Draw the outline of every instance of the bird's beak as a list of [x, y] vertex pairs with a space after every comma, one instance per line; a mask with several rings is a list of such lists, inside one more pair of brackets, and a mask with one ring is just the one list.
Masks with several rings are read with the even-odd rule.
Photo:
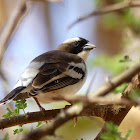
[[87, 45], [86, 43], [83, 49], [84, 50], [91, 50], [95, 48], [96, 48], [96, 46], [88, 42]]

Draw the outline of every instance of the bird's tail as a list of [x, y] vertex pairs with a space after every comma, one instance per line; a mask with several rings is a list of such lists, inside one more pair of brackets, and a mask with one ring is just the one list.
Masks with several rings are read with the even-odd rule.
[[5, 104], [8, 103], [13, 99], [19, 94], [21, 94], [19, 93], [27, 87], [19, 86], [21, 87], [18, 87], [12, 90], [5, 98], [0, 101], [0, 106]]

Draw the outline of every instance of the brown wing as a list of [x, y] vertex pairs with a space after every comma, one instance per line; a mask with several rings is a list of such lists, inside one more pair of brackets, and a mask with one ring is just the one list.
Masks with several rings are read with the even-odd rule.
[[31, 90], [29, 95], [32, 96], [33, 96], [37, 95], [39, 91], [46, 92], [52, 91], [55, 90], [66, 87], [67, 86], [72, 85], [82, 80], [85, 75], [85, 72], [81, 69], [83, 68], [78, 68], [78, 64], [74, 66], [70, 66], [72, 65], [68, 63], [60, 63], [52, 64], [48, 63], [50, 64], [46, 64], [41, 68], [39, 73], [35, 78], [32, 83], [33, 89]]
[[[31, 92], [33, 91], [35, 95], [36, 93], [42, 89], [49, 91], [59, 89], [69, 85], [74, 84], [79, 81], [79, 79], [83, 78], [84, 74], [84, 73], [81, 67], [79, 68], [79, 64], [83, 63], [84, 68], [85, 68], [85, 64], [84, 64], [82, 59], [79, 57], [73, 54], [66, 53], [59, 51], [50, 51], [39, 56], [32, 61], [21, 76], [18, 83], [17, 82], [17, 87], [19, 86], [23, 86], [23, 85], [28, 88], [30, 86]], [[23, 93], [19, 93], [15, 99], [27, 98], [28, 97], [28, 93], [25, 93], [23, 90]], [[79, 69], [79, 73], [77, 70], [77, 69]], [[29, 91], [26, 92], [29, 92], [30, 90]]]

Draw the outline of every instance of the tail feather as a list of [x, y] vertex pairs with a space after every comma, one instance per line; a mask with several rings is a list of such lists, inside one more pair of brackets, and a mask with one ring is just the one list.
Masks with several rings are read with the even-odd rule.
[[27, 87], [19, 86], [21, 87], [18, 87], [12, 90], [5, 98], [0, 101], [0, 106], [10, 102], [12, 100], [19, 94], [21, 94], [19, 93]]
[[23, 92], [19, 93], [13, 100], [16, 100], [25, 99], [29, 98], [28, 92]]

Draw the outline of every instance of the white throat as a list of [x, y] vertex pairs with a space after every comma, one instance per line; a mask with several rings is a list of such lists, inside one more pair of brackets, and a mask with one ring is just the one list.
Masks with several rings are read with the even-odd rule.
[[89, 55], [90, 49], [88, 52], [88, 50], [84, 50], [86, 51], [83, 51], [77, 54], [79, 56], [85, 61], [86, 61]]

